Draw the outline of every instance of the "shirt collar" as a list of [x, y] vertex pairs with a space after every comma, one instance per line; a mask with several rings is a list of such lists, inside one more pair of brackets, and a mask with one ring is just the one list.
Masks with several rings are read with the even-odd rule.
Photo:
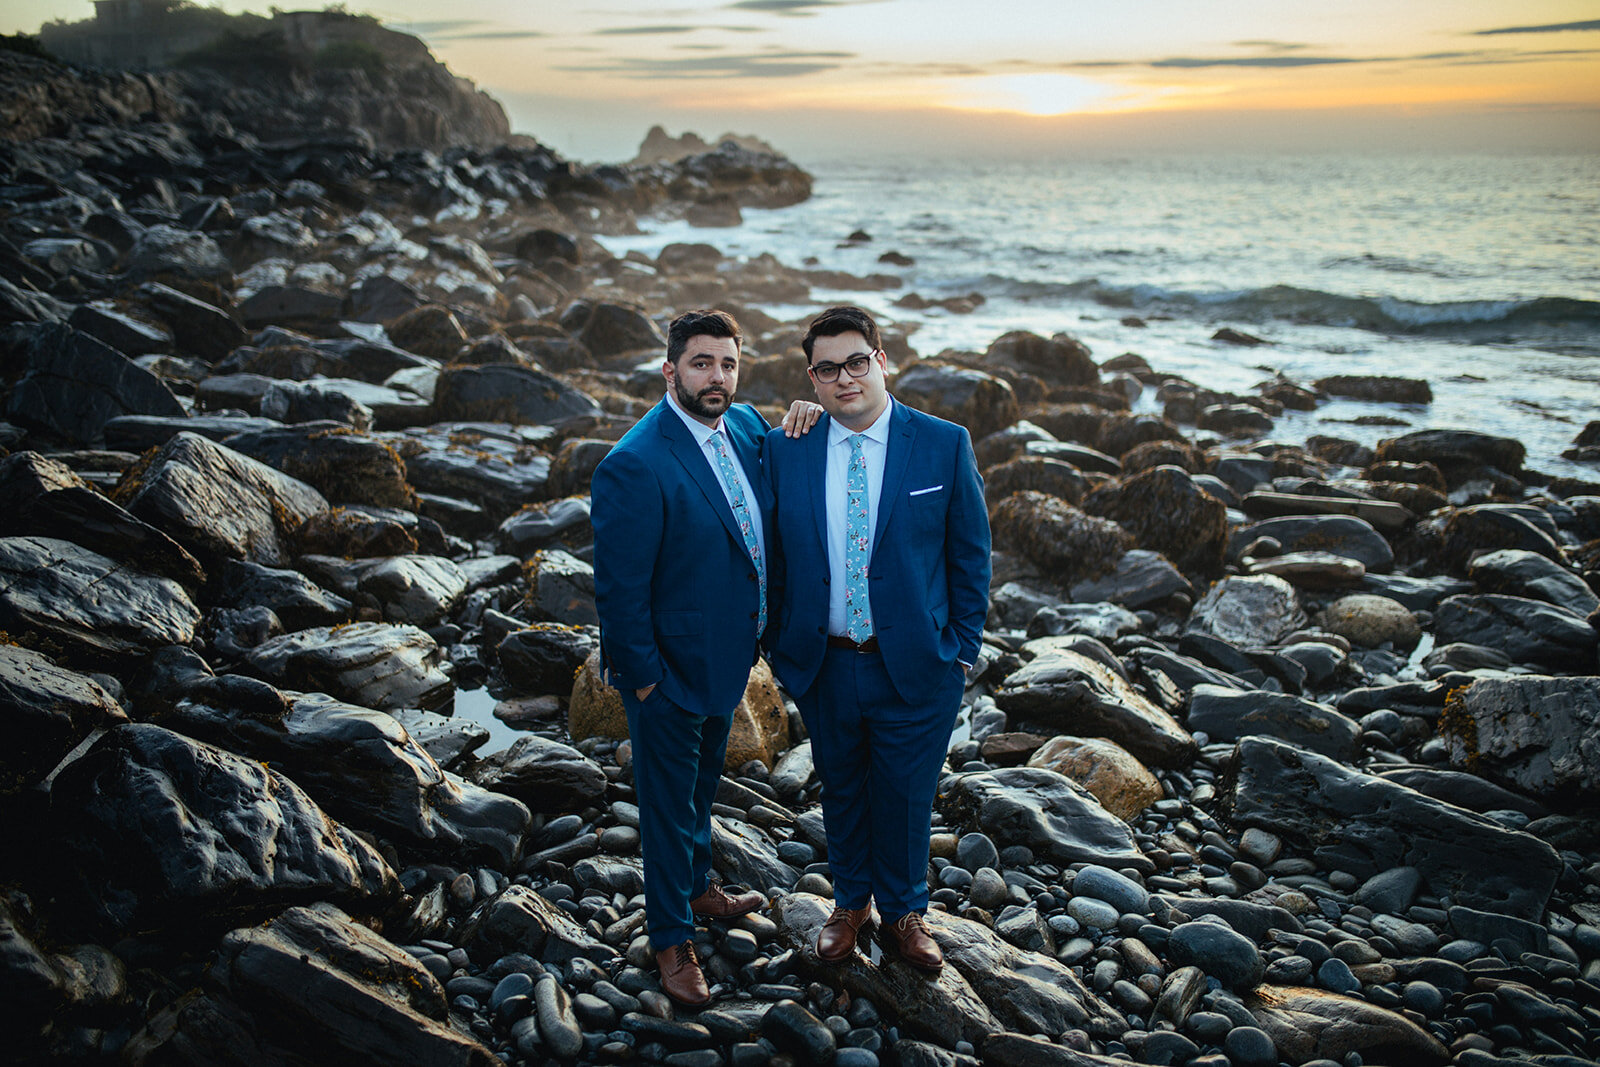
[[[886, 406], [874, 423], [861, 433], [870, 440], [883, 445], [888, 444], [891, 418], [895, 403], [892, 396], [888, 396]], [[835, 419], [829, 419], [829, 446], [845, 443], [854, 432]]]
[[708, 426], [686, 412], [669, 390], [665, 395], [670, 408], [683, 422], [689, 430], [700, 447], [705, 447], [713, 433], [723, 430], [723, 419], [719, 416], [715, 426]]

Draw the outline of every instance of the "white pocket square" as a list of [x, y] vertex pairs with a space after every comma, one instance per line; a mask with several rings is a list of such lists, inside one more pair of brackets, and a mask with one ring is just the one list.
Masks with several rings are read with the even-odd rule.
[[945, 487], [942, 484], [926, 488], [912, 491], [907, 495], [914, 497], [936, 492], [941, 490]]

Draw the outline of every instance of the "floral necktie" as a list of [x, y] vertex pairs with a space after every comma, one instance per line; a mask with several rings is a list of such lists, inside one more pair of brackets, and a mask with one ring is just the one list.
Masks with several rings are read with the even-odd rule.
[[874, 633], [868, 590], [868, 569], [870, 541], [870, 515], [867, 493], [867, 465], [862, 450], [864, 434], [853, 434], [848, 439], [851, 449], [846, 481], [846, 607], [847, 637], [858, 643], [866, 642]]
[[746, 547], [756, 567], [759, 590], [758, 635], [765, 630], [767, 613], [765, 571], [761, 548], [756, 537], [750, 511], [740, 481], [735, 472], [732, 459], [726, 450], [724, 433], [718, 430], [709, 437], [715, 448], [721, 478], [729, 494], [733, 514], [742, 535]]

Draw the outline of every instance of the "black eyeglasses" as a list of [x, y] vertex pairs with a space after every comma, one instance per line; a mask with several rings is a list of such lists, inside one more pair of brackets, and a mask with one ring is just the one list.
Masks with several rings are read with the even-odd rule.
[[827, 384], [835, 382], [839, 379], [841, 370], [847, 371], [851, 378], [861, 378], [867, 375], [872, 362], [872, 356], [876, 353], [868, 353], [850, 357], [842, 363], [828, 362], [813, 363], [808, 369], [817, 381]]

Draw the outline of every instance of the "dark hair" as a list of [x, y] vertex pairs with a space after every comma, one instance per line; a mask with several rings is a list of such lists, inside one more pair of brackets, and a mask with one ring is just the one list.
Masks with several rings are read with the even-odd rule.
[[718, 310], [696, 309], [684, 313], [673, 319], [669, 326], [668, 335], [667, 360], [676, 364], [686, 350], [688, 343], [693, 337], [702, 335], [720, 338], [732, 338], [738, 350], [742, 345], [742, 336], [738, 324], [729, 313]]
[[847, 305], [829, 307], [819, 314], [810, 324], [801, 344], [810, 365], [814, 342], [817, 337], [829, 337], [851, 332], [859, 332], [875, 352], [882, 348], [881, 334], [877, 325], [869, 313], [859, 307]]

